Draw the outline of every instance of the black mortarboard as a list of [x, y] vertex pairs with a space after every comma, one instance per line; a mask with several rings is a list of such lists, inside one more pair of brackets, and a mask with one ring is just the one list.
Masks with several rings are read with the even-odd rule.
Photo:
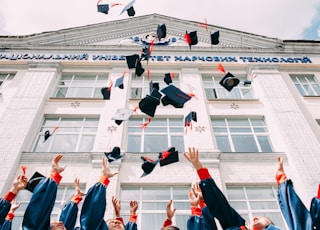
[[97, 6], [98, 12], [105, 13], [103, 14], [108, 14], [109, 8], [109, 4], [98, 4]]
[[120, 15], [124, 13], [126, 10], [128, 15], [129, 16], [133, 16], [135, 15], [135, 11], [133, 7], [133, 3], [134, 4], [136, 0], [133, 0], [127, 4], [123, 9], [120, 14]]
[[120, 125], [123, 121], [128, 120], [131, 115], [132, 115], [133, 111], [129, 109], [118, 109], [111, 119], [114, 120], [117, 125]]
[[243, 84], [244, 86], [249, 85], [251, 85], [252, 82], [249, 80], [244, 80]]
[[124, 82], [124, 76], [121, 77], [117, 79], [116, 78], [115, 87], [119, 87], [121, 89], [125, 88], [124, 87], [123, 80]]
[[116, 160], [120, 159], [124, 156], [120, 154], [122, 153], [121, 152], [119, 147], [114, 147], [112, 151], [110, 152], [104, 152], [105, 155], [108, 160], [109, 163]]
[[197, 31], [194, 31], [189, 33], [186, 31], [185, 37], [190, 48], [191, 50], [191, 45], [196, 45], [198, 42]]
[[164, 82], [168, 85], [171, 83], [172, 83], [171, 73], [170, 75], [170, 73], [166, 73], [164, 78]]
[[46, 141], [51, 135], [49, 130], [46, 130], [44, 136], [44, 141]]
[[185, 124], [186, 128], [188, 126], [190, 126], [192, 120], [196, 122], [197, 122], [197, 116], [196, 112], [193, 111], [189, 113], [185, 118]]
[[41, 180], [42, 179], [46, 177], [44, 176], [40, 173], [36, 171], [29, 180], [26, 187], [24, 188], [27, 190], [31, 192], [33, 192], [36, 186]]
[[159, 83], [157, 82], [154, 83], [153, 81], [150, 81], [149, 86], [150, 94], [152, 94], [153, 89], [155, 89], [159, 91], [160, 87], [159, 89]]
[[175, 150], [175, 147], [170, 147], [168, 151], [164, 151], [160, 153], [159, 154], [160, 163], [160, 167], [173, 163], [178, 162], [179, 160], [178, 151]]
[[142, 161], [143, 159], [142, 170], [145, 172], [140, 176], [143, 177], [151, 173], [159, 161], [159, 159], [155, 160], [149, 159], [151, 158], [141, 156]]
[[236, 78], [229, 72], [220, 80], [222, 81], [218, 82], [228, 91], [230, 92], [233, 88], [234, 87], [238, 85], [240, 81], [240, 80]]
[[164, 24], [160, 25], [158, 25], [157, 30], [157, 37], [160, 42], [161, 38], [165, 38], [166, 36], [166, 25]]
[[150, 57], [151, 52], [150, 49], [150, 45], [148, 46], [143, 48], [142, 51], [141, 57], [140, 60], [147, 60], [147, 63]]
[[139, 103], [139, 107], [142, 112], [152, 117], [154, 117], [155, 112], [157, 107], [160, 103], [160, 99], [162, 95], [161, 94], [158, 90], [154, 89], [150, 95], [146, 95], [146, 97], [142, 99]]
[[105, 100], [109, 100], [110, 98], [111, 91], [109, 87], [103, 87], [101, 90], [102, 96], [103, 94], [103, 99]]
[[165, 106], [169, 104], [173, 105], [176, 108], [183, 108], [184, 104], [185, 103], [192, 98], [190, 96], [171, 84], [165, 88], [161, 90], [165, 95], [161, 100], [162, 104]]
[[129, 69], [135, 68], [135, 73], [137, 76], [141, 76], [144, 72], [145, 71], [142, 67], [139, 56], [138, 54], [136, 54], [132, 55], [126, 56], [126, 61]]
[[219, 44], [219, 31], [217, 31], [211, 34], [211, 43], [212, 45], [216, 45]]

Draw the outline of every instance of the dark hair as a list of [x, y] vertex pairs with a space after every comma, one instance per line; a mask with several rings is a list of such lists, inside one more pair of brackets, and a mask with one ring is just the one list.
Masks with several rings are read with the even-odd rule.
[[160, 229], [162, 230], [180, 230], [178, 227], [171, 225], [169, 226], [167, 226]]

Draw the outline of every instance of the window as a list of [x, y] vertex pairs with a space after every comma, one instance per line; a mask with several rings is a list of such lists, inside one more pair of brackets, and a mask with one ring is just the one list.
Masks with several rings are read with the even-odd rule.
[[[159, 88], [162, 89], [166, 87], [168, 85], [164, 82], [164, 78], [165, 74], [158, 74], [154, 75], [152, 73], [149, 81], [145, 76], [141, 77], [132, 76], [134, 77], [132, 77], [130, 93], [130, 99], [139, 99], [144, 98], [147, 94], [150, 95], [150, 87], [149, 85], [151, 80], [154, 83], [159, 83]], [[178, 74], [174, 74], [174, 78], [172, 78], [172, 84], [173, 84], [177, 87], [179, 87], [179, 79]]]
[[153, 118], [146, 128], [142, 128], [142, 124], [147, 123], [147, 118], [135, 118], [129, 120], [128, 125], [128, 140], [127, 149], [131, 152], [158, 152], [168, 148], [169, 147], [175, 147], [179, 151], [184, 150], [184, 126], [182, 118]]
[[[62, 118], [64, 117], [50, 118], [49, 117], [44, 119], [36, 139], [35, 145], [33, 149], [34, 152], [89, 152], [92, 150], [98, 126], [98, 118]], [[49, 131], [52, 135], [44, 142], [44, 135], [46, 131]], [[57, 128], [55, 132], [52, 131]]]
[[272, 152], [272, 148], [270, 142], [267, 128], [265, 123], [263, 119], [257, 118], [240, 118], [236, 119], [228, 118], [212, 118], [212, 124], [218, 148], [223, 152]]
[[[71, 199], [75, 192], [74, 186], [72, 185], [68, 185], [60, 184], [57, 191], [57, 194], [54, 207], [51, 214], [51, 220], [56, 220], [58, 219], [64, 204]], [[32, 193], [27, 190], [21, 190], [18, 194], [16, 198], [17, 201], [21, 203], [20, 207], [16, 210], [14, 219], [12, 223], [13, 224], [12, 229], [21, 229], [21, 225], [23, 220], [23, 216], [26, 209], [32, 196]], [[80, 189], [81, 191], [85, 191], [85, 186], [84, 184], [80, 184]], [[79, 212], [78, 217], [80, 214], [81, 207], [83, 202], [80, 202], [78, 206], [79, 208]]]
[[246, 77], [243, 73], [242, 75], [238, 75], [236, 76], [240, 81], [239, 85], [233, 88], [231, 92], [228, 91], [219, 84], [219, 83], [222, 78], [221, 76], [203, 75], [202, 78], [203, 83], [206, 96], [208, 100], [213, 99], [252, 99], [253, 97], [252, 89], [250, 84], [244, 85], [244, 81], [246, 80]]
[[265, 216], [269, 218], [278, 226], [282, 229], [287, 229], [279, 207], [277, 199], [277, 188], [268, 186], [227, 186], [227, 196], [230, 203], [233, 208], [238, 211], [241, 216], [248, 222], [255, 216]]
[[166, 205], [171, 198], [173, 201], [172, 207], [177, 208], [173, 220], [173, 224], [182, 229], [186, 229], [186, 224], [191, 212], [190, 209], [190, 205], [188, 195], [188, 189], [190, 189], [190, 185], [186, 186], [177, 186], [173, 187], [167, 186], [163, 187], [151, 186], [140, 187], [124, 186], [121, 187], [120, 200], [121, 198], [121, 213], [126, 223], [128, 221], [130, 214], [129, 210], [130, 206], [129, 204], [131, 200], [138, 200], [138, 212], [137, 210], [138, 218], [138, 229], [143, 230], [157, 229], [161, 229], [163, 222], [166, 218]]
[[94, 75], [84, 74], [63, 74], [59, 82], [56, 90], [55, 97], [60, 98], [102, 98], [101, 92], [101, 88], [106, 87], [108, 82], [107, 83], [108, 76], [105, 74]]
[[11, 73], [0, 73], [0, 90], [11, 83], [11, 81], [12, 81], [15, 74]]
[[320, 88], [319, 84], [315, 78], [316, 77], [312, 74], [303, 74], [305, 75], [299, 74], [291, 74], [290, 76], [296, 87], [302, 96], [320, 96]]

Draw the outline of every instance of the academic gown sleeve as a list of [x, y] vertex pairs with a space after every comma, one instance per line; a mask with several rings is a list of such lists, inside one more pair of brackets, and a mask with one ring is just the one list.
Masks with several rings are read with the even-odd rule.
[[223, 229], [227, 229], [231, 227], [239, 227], [245, 225], [245, 220], [232, 208], [224, 195], [221, 191], [217, 186], [206, 168], [201, 168], [203, 169], [198, 170], [198, 174], [201, 180], [200, 183], [200, 187], [202, 192], [203, 198], [212, 216], [218, 219]]
[[84, 200], [84, 202], [81, 211], [80, 218], [81, 230], [106, 230], [108, 229], [105, 221], [104, 220], [104, 216], [106, 205], [106, 189], [108, 182], [104, 183], [98, 182], [96, 184], [89, 189]]
[[58, 184], [58, 182], [51, 178], [43, 178], [35, 188], [33, 194], [25, 212], [22, 224], [22, 230], [50, 230], [50, 216], [55, 202]]
[[294, 190], [293, 185], [291, 180], [286, 180], [280, 184], [278, 188], [278, 200], [281, 211], [283, 215], [290, 230], [313, 230], [312, 224], [312, 220], [309, 212], [298, 196]]
[[5, 199], [0, 199], [0, 225], [2, 225], [5, 221], [5, 219], [10, 210], [11, 206], [11, 204], [9, 200]]
[[74, 201], [70, 201], [66, 203], [66, 204], [63, 208], [59, 218], [59, 221], [63, 222], [64, 225], [67, 230], [74, 230], [75, 228], [76, 221], [77, 219], [78, 207], [77, 203], [73, 202]]
[[311, 202], [310, 210], [310, 214], [313, 222], [313, 225], [317, 228], [315, 229], [320, 229], [320, 198], [316, 197], [314, 197]]

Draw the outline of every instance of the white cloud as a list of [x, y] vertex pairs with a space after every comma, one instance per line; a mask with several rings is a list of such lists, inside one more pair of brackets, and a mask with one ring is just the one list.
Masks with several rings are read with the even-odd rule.
[[[193, 21], [203, 21], [206, 17], [209, 24], [215, 25], [246, 32], [271, 37], [275, 37], [283, 39], [301, 39], [302, 33], [309, 24], [316, 13], [316, 6], [319, 5], [318, 0], [294, 1], [290, 0], [271, 0], [267, 1], [247, 0], [226, 0], [222, 1], [202, 0], [198, 1], [190, 0], [161, 0], [155, 1], [137, 0], [134, 6], [137, 16], [148, 14], [156, 13]], [[6, 22], [6, 30], [11, 34], [16, 35], [31, 34], [80, 26], [127, 18], [127, 14], [119, 15], [123, 6], [117, 6], [109, 10], [108, 16], [97, 12], [96, 1], [62, 0], [49, 1], [45, 0], [22, 1], [14, 0], [0, 0]], [[126, 3], [130, 0], [120, 0], [117, 2]]]

